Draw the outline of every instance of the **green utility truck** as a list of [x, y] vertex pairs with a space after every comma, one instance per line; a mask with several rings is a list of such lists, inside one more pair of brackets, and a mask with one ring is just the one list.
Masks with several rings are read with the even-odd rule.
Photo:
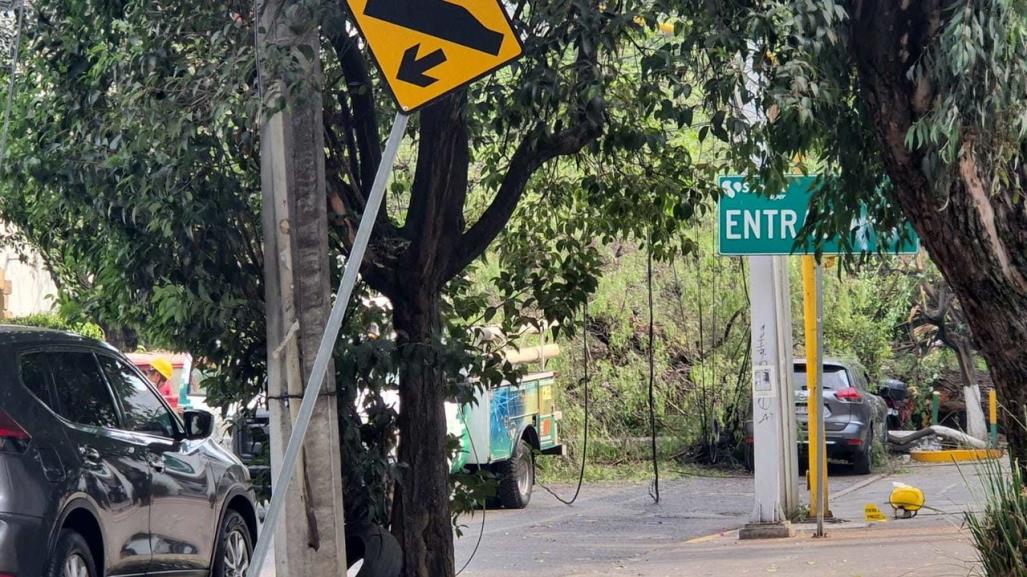
[[563, 454], [558, 432], [561, 415], [555, 405], [556, 373], [546, 372], [526, 375], [516, 384], [507, 384], [479, 391], [476, 395], [476, 402], [462, 407], [454, 403], [446, 404], [450, 433], [462, 438], [461, 451], [452, 466], [454, 471], [469, 467], [486, 468], [495, 473], [499, 481], [497, 498], [502, 507], [524, 509], [530, 500], [535, 479], [534, 454], [557, 455]]

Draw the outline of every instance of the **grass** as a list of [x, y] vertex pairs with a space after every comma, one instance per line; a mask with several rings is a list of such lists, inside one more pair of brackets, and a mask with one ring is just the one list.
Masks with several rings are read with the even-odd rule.
[[[609, 439], [593, 438], [589, 440], [588, 457], [584, 478], [585, 482], [597, 482], [608, 481], [631, 482], [649, 481], [654, 477], [651, 457], [651, 447], [647, 440], [642, 438], [624, 439]], [[741, 474], [741, 470], [704, 466], [683, 462], [679, 457], [685, 448], [680, 441], [672, 437], [660, 437], [657, 443], [660, 476], [661, 480], [691, 477], [726, 477]], [[576, 483], [580, 473], [581, 462], [574, 442], [567, 447], [571, 456], [557, 457], [540, 456], [537, 460], [538, 479], [544, 483]]]

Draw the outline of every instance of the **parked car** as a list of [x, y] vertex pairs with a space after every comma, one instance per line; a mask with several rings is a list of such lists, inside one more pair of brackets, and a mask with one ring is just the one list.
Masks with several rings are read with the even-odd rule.
[[245, 418], [239, 418], [233, 428], [232, 441], [233, 451], [247, 468], [258, 495], [262, 498], [269, 498], [271, 494], [271, 489], [269, 411], [262, 405], [257, 404]]
[[[827, 358], [824, 362], [823, 386], [824, 392], [824, 423], [827, 458], [834, 461], [841, 461], [851, 464], [856, 474], [868, 474], [871, 468], [871, 452], [875, 441], [887, 442], [887, 426], [888, 408], [884, 399], [870, 387], [870, 379], [865, 369], [857, 363]], [[799, 430], [799, 462], [800, 472], [805, 471], [808, 461], [808, 405], [807, 368], [805, 359], [795, 359], [793, 366], [796, 420]], [[751, 420], [747, 424], [748, 431], [745, 450], [745, 466], [751, 470], [753, 459], [752, 427]]]
[[209, 439], [213, 423], [210, 413], [188, 409], [180, 418], [127, 358], [108, 345], [67, 333], [19, 327], [0, 326], [0, 575], [23, 577], [93, 577], [149, 574], [235, 576], [248, 564], [257, 533], [257, 520], [247, 471], [238, 459]]
[[[870, 386], [871, 381], [865, 369], [860, 364], [825, 358], [823, 371], [824, 427], [828, 459], [841, 460], [850, 463], [857, 474], [868, 474], [871, 469], [871, 451], [875, 441], [887, 443], [887, 404]], [[807, 367], [804, 359], [796, 359], [794, 363], [794, 382], [796, 393], [796, 417], [801, 432], [808, 432], [808, 410]], [[800, 466], [808, 461], [808, 441], [800, 443]]]

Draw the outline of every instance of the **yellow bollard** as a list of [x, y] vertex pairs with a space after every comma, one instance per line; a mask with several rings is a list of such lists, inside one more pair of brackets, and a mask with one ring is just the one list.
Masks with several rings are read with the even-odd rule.
[[997, 393], [993, 387], [989, 392], [989, 408], [990, 436], [992, 448], [998, 447], [998, 430], [997, 426], [998, 420], [998, 412]]
[[806, 361], [807, 405], [808, 410], [807, 427], [809, 446], [808, 454], [809, 462], [807, 476], [810, 492], [810, 517], [815, 517], [817, 513], [817, 488], [822, 477], [824, 484], [824, 509], [825, 517], [829, 517], [828, 494], [828, 484], [826, 470], [822, 475], [818, 468], [817, 451], [821, 450], [824, 454], [820, 462], [826, 464], [826, 445], [819, 440], [816, 428], [819, 411], [823, 409], [816, 403], [817, 389], [820, 385], [816, 380], [816, 368], [821, 361], [817, 357], [817, 340], [816, 305], [817, 301], [816, 264], [815, 256], [805, 254], [802, 258], [803, 297]]

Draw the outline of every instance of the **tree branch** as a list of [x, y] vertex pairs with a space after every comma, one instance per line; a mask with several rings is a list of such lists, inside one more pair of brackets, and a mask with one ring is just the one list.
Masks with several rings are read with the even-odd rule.
[[[333, 33], [329, 33], [329, 39], [334, 49], [346, 82], [346, 93], [349, 98], [353, 129], [359, 154], [359, 187], [366, 197], [380, 163], [382, 154], [380, 135], [378, 129], [378, 112], [374, 100], [373, 84], [365, 61], [353, 37], [341, 29]], [[340, 104], [345, 108], [346, 104], [340, 94]]]
[[601, 125], [593, 123], [582, 123], [565, 130], [550, 138], [542, 139], [530, 135], [523, 140], [513, 155], [506, 175], [493, 201], [477, 221], [462, 237], [457, 255], [451, 261], [446, 277], [451, 279], [482, 254], [507, 224], [522, 197], [530, 178], [538, 168], [553, 158], [575, 154], [601, 134]]

